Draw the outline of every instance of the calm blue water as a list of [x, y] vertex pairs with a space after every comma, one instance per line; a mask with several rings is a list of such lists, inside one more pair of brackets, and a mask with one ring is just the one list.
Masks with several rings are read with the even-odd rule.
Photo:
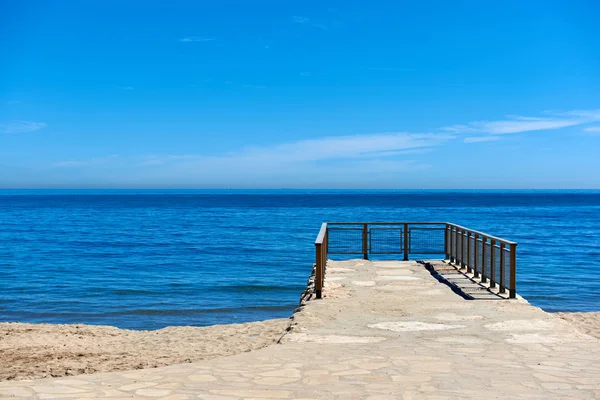
[[170, 325], [204, 325], [241, 322], [289, 316], [298, 303], [314, 258], [314, 241], [322, 220], [412, 221], [447, 220], [518, 242], [518, 292], [534, 304], [550, 311], [600, 311], [600, 191], [550, 192], [444, 192], [260, 191], [248, 192], [230, 191], [214, 192], [192, 191], [167, 192], [147, 191], [5, 191], [0, 192], [0, 321], [103, 324], [135, 329], [155, 329]]

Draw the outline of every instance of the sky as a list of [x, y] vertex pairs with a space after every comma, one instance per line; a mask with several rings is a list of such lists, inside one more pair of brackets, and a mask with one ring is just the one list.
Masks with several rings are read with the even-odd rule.
[[254, 188], [485, 189], [600, 188], [600, 4], [597, 0], [461, 1], [257, 1], [0, 0], [0, 188]]

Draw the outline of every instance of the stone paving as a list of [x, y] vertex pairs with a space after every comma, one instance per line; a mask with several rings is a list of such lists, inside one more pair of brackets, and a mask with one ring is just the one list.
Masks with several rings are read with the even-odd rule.
[[257, 351], [195, 363], [143, 370], [85, 375], [74, 377], [0, 383], [0, 398], [65, 399], [106, 398], [113, 399], [314, 399], [494, 399], [499, 398], [542, 399], [600, 399], [600, 341], [578, 332], [566, 322], [530, 305], [525, 300], [465, 300], [431, 275], [424, 266], [415, 262], [374, 262], [355, 260], [340, 262], [329, 262], [323, 300], [311, 300], [292, 316], [292, 328], [278, 344]]

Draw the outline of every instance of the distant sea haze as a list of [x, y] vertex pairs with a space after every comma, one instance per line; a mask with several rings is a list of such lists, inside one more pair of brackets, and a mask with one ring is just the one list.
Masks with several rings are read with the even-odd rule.
[[0, 196], [0, 321], [101, 324], [133, 329], [155, 329], [171, 325], [205, 325], [242, 322], [289, 316], [297, 305], [314, 261], [314, 240], [322, 221], [449, 221], [518, 242], [518, 292], [533, 304], [549, 311], [600, 311], [600, 191], [325, 191], [296, 190], [268, 191], [37, 191], [3, 190]]

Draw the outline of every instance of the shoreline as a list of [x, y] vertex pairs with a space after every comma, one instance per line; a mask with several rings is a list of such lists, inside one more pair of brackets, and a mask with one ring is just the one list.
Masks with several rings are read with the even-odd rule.
[[[182, 326], [170, 326], [156, 330], [130, 330], [104, 325], [27, 323], [15, 322], [0, 323], [0, 381], [25, 380], [150, 368], [201, 361], [257, 350], [279, 342], [284, 335], [296, 325], [294, 314], [313, 298], [313, 287], [315, 270], [314, 265], [304, 290], [301, 294], [299, 306], [289, 317], [237, 324], [221, 324], [204, 327]], [[580, 332], [600, 339], [600, 312], [555, 312], [550, 314], [567, 322]]]
[[171, 326], [151, 331], [122, 329], [112, 326], [101, 325], [0, 322], [0, 381], [27, 380], [149, 368], [188, 363], [228, 356], [260, 349], [279, 342], [286, 333], [293, 329], [295, 315], [313, 296], [315, 268], [314, 264], [304, 289], [300, 294], [299, 304], [289, 317], [234, 324], [218, 324], [204, 327], [182, 326]]

